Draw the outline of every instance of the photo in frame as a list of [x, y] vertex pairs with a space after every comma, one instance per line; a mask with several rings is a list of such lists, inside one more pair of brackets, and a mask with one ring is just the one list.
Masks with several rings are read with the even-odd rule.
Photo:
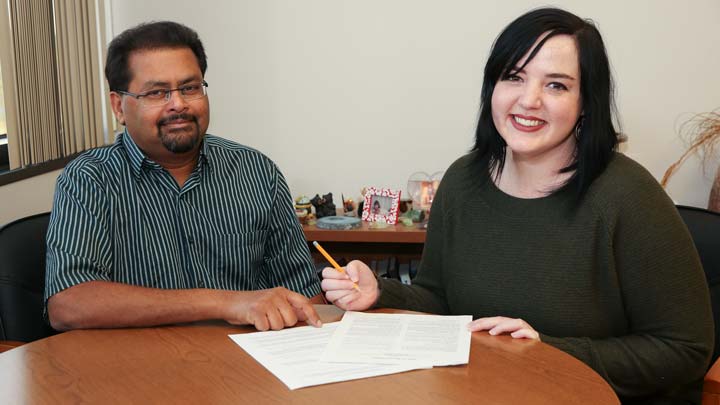
[[366, 191], [364, 198], [362, 220], [370, 222], [384, 222], [393, 225], [397, 223], [400, 198], [401, 192], [385, 188], [381, 188], [369, 187]]
[[409, 177], [407, 189], [408, 195], [413, 200], [413, 208], [424, 211], [429, 211], [431, 207], [436, 192], [444, 173], [441, 171], [435, 173], [431, 176], [423, 172], [414, 173]]

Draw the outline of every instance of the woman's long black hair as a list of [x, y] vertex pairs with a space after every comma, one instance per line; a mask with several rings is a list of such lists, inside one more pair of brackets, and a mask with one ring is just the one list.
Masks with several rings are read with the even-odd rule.
[[[496, 39], [485, 67], [481, 99], [480, 114], [473, 151], [477, 151], [477, 158], [481, 166], [497, 177], [501, 175], [505, 161], [506, 145], [493, 122], [491, 107], [492, 96], [496, 83], [503, 77], [522, 69], [537, 53], [548, 39], [557, 35], [570, 35], [575, 39], [578, 52], [580, 75], [580, 90], [583, 112], [576, 126], [577, 140], [574, 161], [560, 172], [574, 172], [561, 188], [568, 187], [574, 190], [578, 201], [582, 198], [591, 184], [606, 168], [618, 143], [619, 134], [612, 119], [615, 115], [614, 90], [609, 63], [602, 37], [592, 21], [584, 20], [569, 12], [555, 8], [542, 8], [528, 12], [510, 23]], [[516, 64], [529, 52], [529, 56], [521, 67]], [[532, 49], [536, 41], [545, 33], [549, 33]]]

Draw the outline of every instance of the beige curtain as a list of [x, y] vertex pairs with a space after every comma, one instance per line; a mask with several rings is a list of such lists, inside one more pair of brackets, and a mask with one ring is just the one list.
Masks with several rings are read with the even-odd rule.
[[113, 122], [106, 100], [105, 82], [102, 76], [102, 62], [105, 46], [105, 34], [103, 0], [9, 0], [0, 7], [5, 8], [0, 16], [0, 44], [4, 50], [0, 56], [5, 91], [9, 149], [11, 169], [18, 168], [68, 156], [84, 150], [104, 145]]

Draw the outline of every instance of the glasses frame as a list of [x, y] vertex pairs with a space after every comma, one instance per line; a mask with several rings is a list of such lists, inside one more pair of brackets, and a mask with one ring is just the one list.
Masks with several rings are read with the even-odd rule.
[[145, 106], [148, 106], [146, 97], [153, 92], [160, 91], [164, 92], [163, 103], [153, 104], [148, 105], [151, 107], [164, 105], [168, 103], [171, 97], [171, 94], [176, 91], [180, 92], [181, 97], [186, 101], [198, 99], [207, 96], [207, 89], [210, 85], [204, 79], [200, 84], [202, 88], [202, 94], [195, 98], [191, 98], [189, 99], [185, 98], [183, 91], [188, 85], [181, 86], [177, 88], [171, 89], [159, 89], [141, 93], [134, 93], [126, 91], [120, 90], [115, 90], [115, 92], [124, 95], [132, 97], [136, 99]]

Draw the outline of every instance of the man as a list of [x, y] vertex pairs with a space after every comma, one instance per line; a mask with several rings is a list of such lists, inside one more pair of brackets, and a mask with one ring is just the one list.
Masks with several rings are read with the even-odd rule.
[[112, 146], [86, 152], [70, 163], [58, 179], [47, 243], [46, 310], [54, 329], [131, 327], [195, 321], [207, 319], [223, 319], [234, 324], [252, 324], [259, 330], [280, 329], [305, 320], [318, 327], [321, 323], [311, 303], [322, 303], [320, 288], [299, 223], [295, 217], [287, 184], [275, 164], [257, 151], [205, 133], [209, 124], [209, 104], [204, 76], [207, 65], [203, 46], [195, 31], [171, 21], [139, 25], [120, 34], [109, 45], [105, 73], [111, 90], [110, 99], [114, 114], [125, 129]]

